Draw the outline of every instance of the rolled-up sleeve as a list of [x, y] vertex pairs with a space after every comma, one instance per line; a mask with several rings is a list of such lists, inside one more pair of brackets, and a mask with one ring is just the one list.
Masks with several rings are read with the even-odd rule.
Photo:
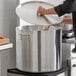
[[65, 1], [64, 2], [64, 3], [59, 5], [59, 6], [54, 7], [55, 10], [59, 16], [61, 16], [65, 14], [66, 13], [71, 13], [72, 11], [72, 6], [75, 0], [67, 0]]

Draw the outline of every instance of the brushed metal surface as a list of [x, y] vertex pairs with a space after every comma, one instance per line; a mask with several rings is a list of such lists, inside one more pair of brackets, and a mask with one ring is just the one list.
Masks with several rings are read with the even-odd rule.
[[[17, 26], [16, 33], [16, 38], [17, 36], [16, 41], [16, 47], [17, 45], [16, 50], [16, 63], [17, 61], [16, 66], [17, 68], [23, 71], [34, 72], [46, 72], [59, 70], [62, 66], [62, 49], [61, 42], [62, 44], [62, 39], [61, 35], [62, 37], [61, 29], [55, 26], [51, 26], [51, 28], [47, 31], [40, 30], [42, 31], [34, 30], [30, 31], [20, 30]], [[33, 28], [33, 26], [30, 27]]]

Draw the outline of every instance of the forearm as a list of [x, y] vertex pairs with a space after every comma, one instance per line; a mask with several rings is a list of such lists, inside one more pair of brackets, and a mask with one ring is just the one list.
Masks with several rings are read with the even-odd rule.
[[49, 14], [57, 14], [54, 8], [51, 8], [47, 9], [46, 13]]
[[72, 24], [73, 22], [74, 21], [70, 18], [64, 18], [61, 23], [66, 24]]

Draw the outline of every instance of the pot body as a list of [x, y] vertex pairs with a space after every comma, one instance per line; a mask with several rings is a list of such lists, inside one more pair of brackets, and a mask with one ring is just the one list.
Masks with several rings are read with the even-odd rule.
[[62, 44], [61, 46], [62, 42], [62, 33], [61, 28], [60, 28], [56, 26], [52, 26], [48, 29], [50, 30], [45, 31], [41, 30], [45, 27], [39, 26], [23, 26], [21, 27], [22, 26], [16, 28], [16, 67], [20, 70], [30, 72], [44, 72], [55, 71], [61, 69], [62, 65]]
[[61, 24], [63, 37], [67, 38], [74, 37], [73, 25], [71, 24]]

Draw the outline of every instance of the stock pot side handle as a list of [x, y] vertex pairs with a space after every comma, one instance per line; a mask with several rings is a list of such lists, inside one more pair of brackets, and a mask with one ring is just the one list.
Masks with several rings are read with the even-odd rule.
[[44, 31], [48, 31], [51, 26], [52, 25], [48, 25], [45, 29], [42, 30]]

